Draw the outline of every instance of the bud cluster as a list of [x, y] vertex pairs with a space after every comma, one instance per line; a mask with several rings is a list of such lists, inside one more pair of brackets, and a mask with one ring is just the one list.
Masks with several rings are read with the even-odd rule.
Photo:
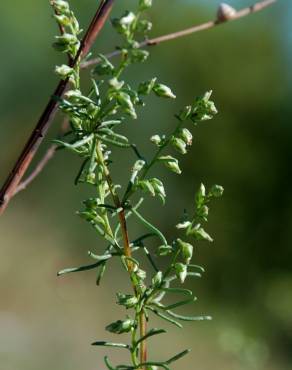
[[[202, 222], [207, 222], [208, 220], [209, 209], [207, 205], [211, 200], [213, 198], [217, 198], [222, 196], [224, 191], [222, 187], [218, 185], [212, 186], [208, 193], [206, 193], [205, 185], [201, 184], [196, 194], [195, 199], [194, 215], [192, 219], [188, 220], [185, 216], [183, 221], [176, 225], [177, 229], [184, 231], [186, 237], [190, 237], [196, 241], [204, 241], [213, 242], [212, 238], [204, 229], [201, 225]], [[175, 270], [178, 277], [181, 281], [184, 281], [187, 275], [188, 265], [190, 264], [193, 254], [193, 245], [180, 239], [176, 239], [176, 245], [182, 256], [183, 262], [175, 265]]]
[[[56, 36], [56, 41], [53, 45], [56, 50], [59, 51], [64, 52], [69, 54], [71, 58], [75, 57], [78, 51], [80, 44], [78, 37], [82, 31], [80, 28], [79, 23], [73, 12], [70, 9], [69, 3], [67, 1], [59, 0], [51, 0], [51, 4], [55, 11], [54, 17], [59, 26], [63, 33], [59, 36]], [[64, 77], [64, 75], [60, 73], [61, 76]], [[61, 70], [61, 71], [57, 72], [65, 72]]]
[[181, 111], [177, 117], [180, 121], [185, 121], [189, 119], [195, 124], [197, 124], [200, 122], [212, 119], [218, 112], [213, 101], [210, 100], [212, 93], [212, 91], [208, 91], [202, 96], [197, 98], [192, 106], [188, 106], [186, 107]]

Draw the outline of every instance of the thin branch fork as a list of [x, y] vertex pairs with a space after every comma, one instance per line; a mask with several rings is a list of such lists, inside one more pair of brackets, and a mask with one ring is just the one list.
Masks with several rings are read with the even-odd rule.
[[[28, 140], [20, 156], [9, 175], [0, 192], [0, 215], [4, 212], [10, 200], [13, 196], [17, 187], [29, 166], [45, 136], [58, 108], [58, 102], [56, 98], [57, 97], [61, 98], [68, 84], [69, 79], [61, 80], [50, 99], [36, 126]], [[95, 15], [82, 41], [76, 57], [70, 64], [71, 67], [74, 67], [80, 58], [88, 53], [109, 15], [114, 4], [114, 0], [102, 0]]]
[[[19, 191], [25, 189], [43, 169], [48, 162], [53, 156], [55, 151], [50, 147], [48, 151], [27, 180], [26, 180], [18, 186], [37, 150], [42, 141], [45, 134], [55, 114], [57, 108], [57, 104], [55, 100], [51, 99], [37, 126], [26, 145], [26, 146], [0, 192], [0, 215], [2, 214], [11, 198]], [[217, 19], [176, 32], [143, 41], [138, 47], [153, 46], [182, 37], [209, 29], [231, 21], [236, 20], [254, 13], [258, 12], [275, 3], [278, 0], [263, 0], [243, 9], [235, 12], [232, 16], [222, 20]], [[108, 1], [104, 0], [97, 12], [80, 47], [80, 55], [86, 55], [95, 39], [98, 33], [101, 29], [110, 11], [114, 1]], [[61, 81], [53, 95], [62, 96], [69, 81]], [[81, 68], [87, 68], [99, 63], [101, 59], [98, 58], [82, 63]], [[106, 55], [109, 59], [119, 55], [121, 51], [117, 50]]]
[[[237, 20], [244, 17], [257, 12], [261, 11], [275, 3], [278, 0], [264, 0], [254, 4], [250, 6], [234, 12], [234, 14], [224, 19], [217, 19], [210, 21], [176, 32], [145, 40], [140, 43], [139, 46], [140, 48], [149, 46], [153, 46], [183, 37], [215, 27], [231, 21]], [[81, 64], [81, 68], [87, 68], [100, 63], [100, 58], [96, 58], [87, 61]], [[121, 54], [121, 50], [116, 50], [106, 55], [106, 57], [110, 59]]]

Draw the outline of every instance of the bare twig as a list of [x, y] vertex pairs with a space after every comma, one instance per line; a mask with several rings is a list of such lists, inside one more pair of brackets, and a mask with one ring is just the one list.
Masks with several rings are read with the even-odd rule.
[[[0, 192], [0, 215], [4, 212], [19, 183], [26, 172], [28, 167], [35, 155], [54, 117], [57, 110], [58, 104], [56, 97], [61, 97], [63, 94], [68, 84], [69, 80], [68, 79], [60, 81], [56, 89], [50, 99], [34, 130], [31, 135], [15, 165], [4, 184]], [[82, 41], [76, 57], [70, 64], [71, 68], [75, 66], [79, 59], [81, 57], [87, 54], [108, 17], [113, 6], [114, 0], [101, 0], [100, 5]]]
[[[21, 191], [26, 189], [35, 179], [42, 171], [44, 168], [48, 163], [54, 156], [56, 152], [56, 150], [58, 146], [54, 144], [52, 144], [48, 149], [42, 158], [28, 177], [19, 184], [15, 190], [14, 194], [12, 195], [14, 196]], [[61, 126], [61, 130], [60, 134], [61, 138], [68, 130], [69, 126], [69, 122], [67, 118], [66, 116]]]
[[[235, 12], [232, 16], [225, 19], [210, 21], [176, 32], [143, 41], [139, 45], [140, 48], [148, 46], [153, 46], [189, 35], [215, 27], [227, 22], [236, 20], [256, 12], [258, 12], [271, 5], [275, 3], [278, 0], [264, 0], [250, 6]], [[95, 58], [82, 63], [81, 68], [87, 68], [96, 64], [100, 63], [100, 58]], [[110, 59], [121, 54], [121, 50], [116, 50], [106, 55], [106, 57]]]
[[47, 164], [53, 157], [55, 154], [57, 147], [57, 145], [51, 145], [32, 173], [23, 181], [18, 185], [14, 192], [13, 196], [20, 192], [21, 191], [26, 189], [30, 184], [42, 171]]

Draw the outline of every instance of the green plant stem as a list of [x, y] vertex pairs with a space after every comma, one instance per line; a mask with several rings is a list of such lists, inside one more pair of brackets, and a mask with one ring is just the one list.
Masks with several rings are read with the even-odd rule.
[[[126, 262], [130, 276], [132, 274], [134, 266], [130, 260], [132, 257], [132, 255], [129, 238], [125, 213], [124, 209], [121, 207], [121, 203], [118, 195], [116, 191], [108, 168], [105, 162], [101, 147], [101, 142], [97, 140], [96, 151], [98, 160], [102, 167], [104, 175], [106, 180], [115, 205], [117, 209], [122, 208], [122, 211], [118, 213], [119, 220], [123, 237], [124, 253], [127, 258]], [[139, 315], [139, 320], [140, 337], [145, 336], [147, 330], [145, 314], [142, 309]], [[140, 346], [140, 362], [144, 364], [147, 360], [147, 347], [146, 341], [143, 341]], [[132, 358], [134, 366], [137, 366], [137, 363], [134, 363], [135, 358], [135, 354], [132, 353]], [[135, 295], [137, 296], [137, 292], [136, 288], [131, 278]], [[147, 368], [146, 367], [141, 369], [143, 370]]]
[[[145, 167], [141, 175], [140, 180], [144, 180], [150, 170], [157, 161], [159, 157], [162, 152], [169, 144], [171, 140], [172, 136], [175, 136], [181, 127], [183, 123], [184, 122], [180, 120], [178, 124], [174, 130], [158, 149], [157, 151], [150, 162]], [[125, 204], [130, 197], [134, 194], [135, 190], [132, 183], [130, 183], [128, 187], [128, 189], [125, 194], [122, 201], [122, 204]]]
[[[132, 338], [131, 345], [132, 343], [131, 350], [131, 358], [134, 366], [138, 367], [137, 349], [136, 348], [136, 340], [137, 328], [135, 327], [132, 331]], [[137, 311], [136, 313], [135, 319], [137, 322], [139, 318], [139, 314]]]
[[153, 166], [156, 162], [161, 153], [169, 144], [171, 140], [172, 136], [176, 136], [183, 123], [183, 121], [179, 121], [178, 125], [176, 127], [173, 131], [169, 136], [158, 149], [151, 161], [145, 168], [142, 174], [141, 178], [142, 180], [145, 178], [149, 171]]

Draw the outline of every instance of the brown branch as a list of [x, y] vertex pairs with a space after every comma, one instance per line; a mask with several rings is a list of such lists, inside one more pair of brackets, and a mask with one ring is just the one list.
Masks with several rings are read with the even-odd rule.
[[[132, 252], [130, 244], [126, 216], [124, 208], [122, 203], [115, 189], [113, 181], [111, 177], [110, 172], [104, 160], [103, 154], [101, 149], [100, 142], [98, 142], [96, 148], [97, 158], [103, 169], [104, 176], [109, 188], [113, 201], [115, 205], [116, 209], [122, 209], [118, 214], [121, 229], [124, 248], [124, 255], [129, 258], [133, 257], [132, 256]], [[147, 331], [147, 326], [145, 314], [142, 310], [139, 315], [139, 322], [140, 336], [141, 338], [145, 336]], [[147, 363], [147, 348], [146, 341], [142, 341], [140, 347], [140, 363]], [[134, 270], [133, 268], [134, 266], [130, 260], [126, 260], [126, 262], [131, 279], [135, 295], [137, 295], [137, 290], [131, 276]], [[143, 366], [143, 368], [139, 370], [147, 370]]]
[[[13, 194], [13, 197], [18, 193], [26, 189], [42, 171], [49, 161], [54, 157], [57, 147], [57, 145], [53, 144], [48, 149], [45, 154], [39, 162], [35, 168], [30, 175], [17, 186]], [[68, 125], [68, 121], [69, 120], [65, 119], [62, 125], [62, 133], [66, 133], [65, 132]], [[66, 32], [64, 26], [63, 26], [59, 23], [58, 22], [58, 27], [61, 35], [62, 35]], [[56, 9], [52, 0], [50, 2], [50, 3], [54, 10], [55, 15], [59, 15], [58, 11]], [[72, 61], [70, 54], [68, 52], [68, 63], [69, 65]]]
[[[139, 316], [140, 337], [141, 338], [145, 336], [147, 332], [147, 323], [145, 315], [146, 314], [142, 311]], [[140, 347], [140, 363], [142, 364], [147, 362], [147, 344], [146, 340], [145, 340], [141, 342]], [[146, 370], [146, 367], [143, 367], [142, 370]]]
[[[54, 156], [56, 152], [58, 146], [54, 144], [52, 144], [45, 153], [41, 160], [39, 162], [29, 176], [18, 185], [13, 195], [14, 196], [18, 193], [26, 189], [35, 179], [43, 170], [48, 163]], [[61, 126], [61, 128], [60, 137], [61, 137], [68, 131], [69, 125], [69, 121], [67, 117], [66, 117], [63, 122]]]
[[57, 145], [51, 145], [33, 171], [27, 178], [18, 185], [14, 192], [13, 196], [15, 195], [21, 191], [26, 189], [35, 178], [39, 175], [50, 160], [54, 157], [57, 147]]
[[[202, 24], [198, 25], [176, 32], [143, 41], [139, 45], [140, 48], [148, 46], [153, 46], [176, 39], [192, 34], [212, 28], [228, 22], [236, 20], [254, 13], [258, 12], [271, 5], [275, 3], [278, 0], [264, 0], [254, 4], [250, 6], [235, 12], [232, 16], [227, 17], [224, 19], [217, 19], [213, 21], [209, 21]], [[100, 58], [96, 58], [83, 63], [82, 62], [81, 68], [87, 68], [96, 64], [100, 63]], [[117, 50], [106, 55], [107, 58], [112, 58], [121, 54], [121, 50]]]
[[[57, 98], [62, 96], [68, 84], [69, 79], [61, 80], [50, 99], [36, 126], [17, 161], [0, 191], [0, 215], [4, 212], [18, 185], [27, 170], [28, 167], [34, 157], [48, 130], [57, 110], [58, 104]], [[98, 9], [82, 41], [76, 57], [69, 66], [74, 67], [80, 58], [88, 53], [109, 15], [115, 0], [102, 0]]]

